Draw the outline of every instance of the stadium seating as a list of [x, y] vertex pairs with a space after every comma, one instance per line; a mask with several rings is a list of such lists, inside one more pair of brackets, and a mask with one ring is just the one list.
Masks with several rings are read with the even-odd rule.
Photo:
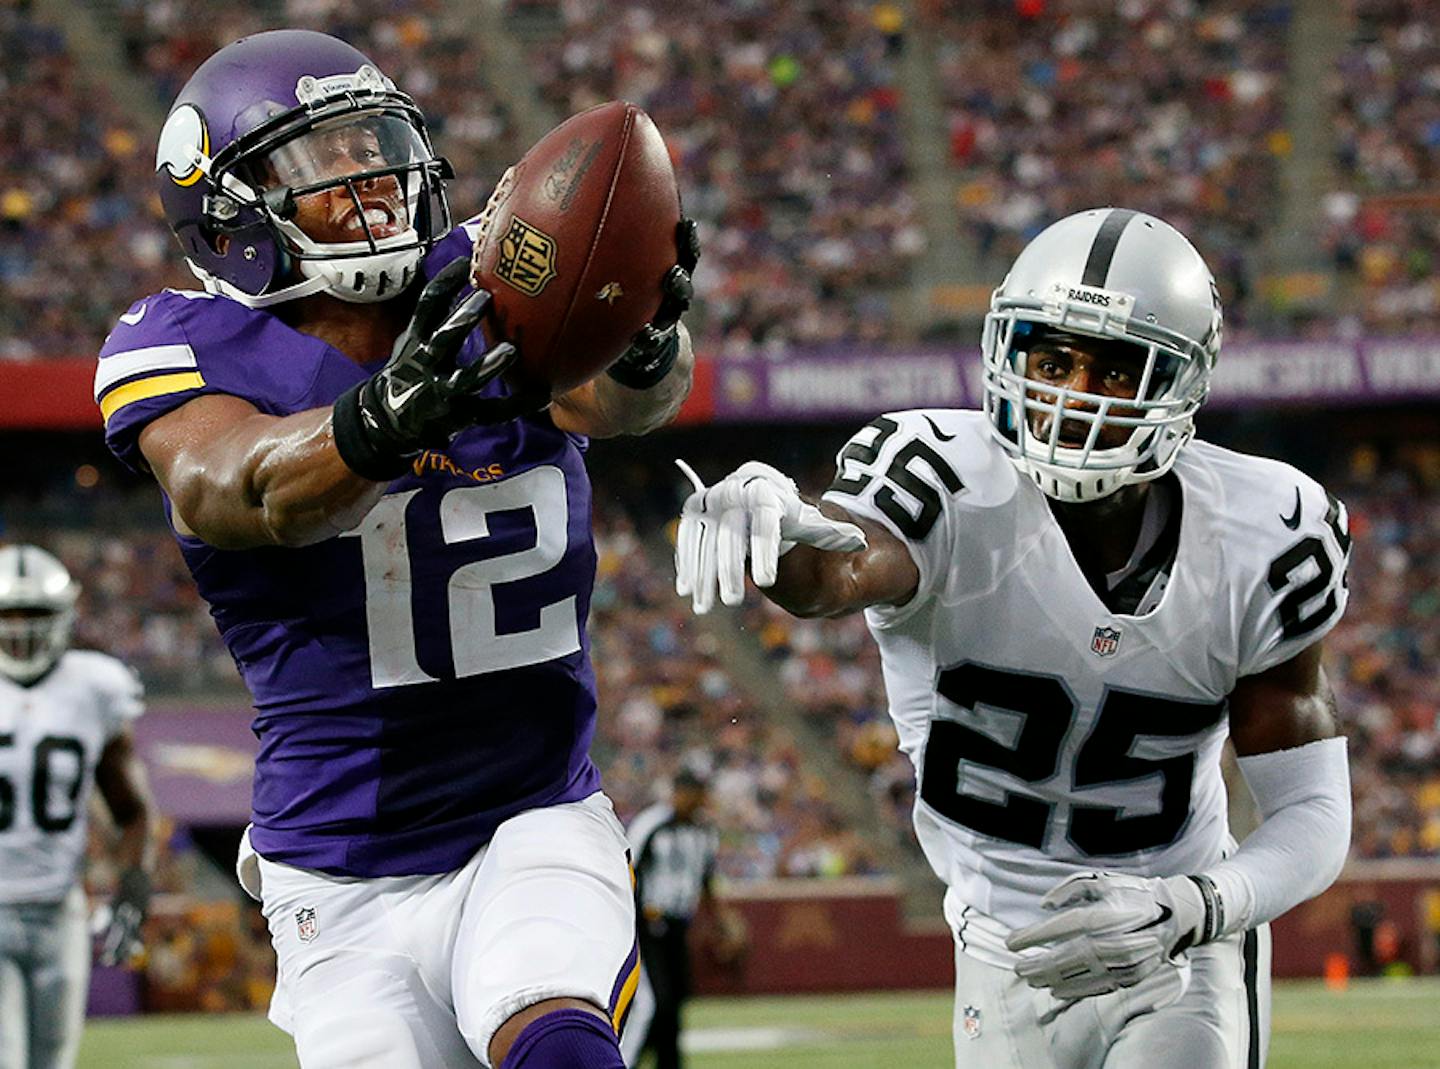
[[150, 193], [155, 131], [107, 95], [86, 84], [60, 33], [33, 20], [17, 5], [0, 6], [0, 63], [4, 84], [4, 107], [0, 111], [0, 324], [0, 359], [93, 355], [116, 318], [136, 297], [166, 285], [183, 284], [189, 276], [175, 254], [174, 241]]
[[560, 116], [617, 96], [646, 106], [665, 134], [676, 162], [687, 210], [705, 224], [706, 256], [698, 283], [703, 305], [696, 319], [706, 353], [724, 357], [783, 352], [788, 346], [883, 340], [903, 332], [885, 293], [904, 280], [908, 262], [925, 247], [910, 193], [901, 137], [897, 70], [899, 39], [887, 31], [887, 5], [855, 0], [757, 5], [731, 0], [696, 7], [650, 0], [614, 4], [590, 0], [559, 5], [564, 31], [535, 40], [530, 56], [542, 96]]
[[1440, 324], [1440, 285], [1435, 267], [1440, 260], [1440, 91], [1435, 72], [1440, 61], [1440, 4], [1432, 0], [1399, 3], [1388, 0], [1347, 0], [1353, 23], [1353, 40], [1339, 58], [1334, 96], [1334, 163], [1342, 187], [1326, 201], [1328, 229], [1325, 240], [1336, 271], [1358, 286], [1361, 322], [1366, 331], [1409, 334], [1433, 332]]
[[1289, 3], [1232, 0], [1203, 4], [1120, 4], [1099, 0], [1055, 4], [985, 0], [966, 4], [927, 3], [927, 30], [938, 36], [938, 74], [948, 119], [949, 152], [960, 179], [958, 217], [982, 251], [1006, 262], [1048, 222], [1084, 208], [1116, 204], [1147, 210], [1173, 223], [1197, 243], [1221, 281], [1229, 328], [1247, 320], [1264, 228], [1277, 217], [1279, 160], [1288, 150], [1284, 108]]

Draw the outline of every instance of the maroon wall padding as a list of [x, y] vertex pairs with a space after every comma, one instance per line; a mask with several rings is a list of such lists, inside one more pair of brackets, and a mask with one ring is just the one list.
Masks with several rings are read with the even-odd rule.
[[1352, 864], [1332, 888], [1277, 920], [1272, 927], [1274, 938], [1273, 976], [1281, 977], [1322, 976], [1328, 955], [1335, 953], [1345, 954], [1352, 974], [1364, 972], [1351, 917], [1353, 907], [1372, 900], [1383, 907], [1382, 923], [1389, 923], [1398, 937], [1398, 959], [1418, 972], [1435, 972], [1440, 965], [1440, 863], [1400, 860]]
[[0, 396], [6, 401], [0, 408], [0, 429], [97, 430], [102, 426], [100, 411], [93, 398], [96, 363], [95, 358], [69, 358], [25, 362], [0, 360]]
[[[853, 991], [894, 988], [950, 988], [953, 984], [953, 945], [937, 907], [941, 890], [936, 884], [936, 917], [908, 923], [902, 915], [899, 883], [888, 878], [778, 881], [737, 885], [725, 899], [745, 917], [750, 950], [738, 964], [721, 965], [710, 952], [705, 918], [694, 927], [696, 989], [702, 994], [757, 994]], [[1398, 937], [1398, 959], [1421, 973], [1440, 969], [1440, 865], [1420, 861], [1352, 865], [1330, 891], [1290, 912], [1274, 924], [1273, 976], [1284, 978], [1321, 976], [1329, 954], [1345, 954], [1352, 974], [1364, 972], [1351, 919], [1352, 907], [1372, 899], [1384, 905], [1383, 917]]]
[[890, 879], [780, 880], [737, 887], [727, 899], [743, 916], [748, 927], [749, 952], [739, 964], [722, 968], [707, 951], [704, 919], [695, 928], [697, 990], [705, 994], [742, 994], [855, 991], [883, 988], [950, 988], [954, 977], [952, 941], [941, 918], [918, 926], [906, 925], [901, 913], [900, 884]]

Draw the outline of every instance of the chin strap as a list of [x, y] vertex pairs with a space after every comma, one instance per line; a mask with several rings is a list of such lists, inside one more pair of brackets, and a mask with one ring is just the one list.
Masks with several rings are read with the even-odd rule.
[[186, 263], [190, 270], [201, 283], [206, 292], [227, 297], [247, 307], [259, 309], [325, 291], [329, 281], [322, 277], [313, 277], [291, 286], [260, 295], [252, 295], [205, 271], [187, 258]]

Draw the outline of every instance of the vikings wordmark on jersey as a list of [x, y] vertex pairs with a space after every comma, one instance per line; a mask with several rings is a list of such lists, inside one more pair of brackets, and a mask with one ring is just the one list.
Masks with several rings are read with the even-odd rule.
[[[837, 476], [825, 499], [884, 525], [906, 542], [920, 572], [919, 592], [904, 606], [867, 609], [901, 743], [920, 775], [915, 823], [928, 860], [949, 889], [947, 907], [966, 902], [970, 952], [1001, 965], [1012, 962], [1001, 933], [1037, 921], [1040, 896], [1073, 872], [1098, 869], [1154, 875], [1202, 871], [1232, 850], [1218, 753], [1227, 734], [1226, 699], [1239, 679], [1283, 662], [1323, 636], [1339, 620], [1346, 603], [1345, 571], [1350, 540], [1343, 507], [1312, 480], [1284, 463], [1242, 455], [1197, 440], [1180, 452], [1172, 470], [1179, 544], [1173, 559], [1151, 570], [1133, 613], [1111, 611], [1082, 574], [1041, 490], [1019, 475], [978, 412], [934, 410], [884, 415], [856, 434], [839, 454]], [[1000, 927], [986, 939], [986, 918]]]
[[[177, 533], [179, 546], [256, 703], [259, 746], [253, 804], [253, 844], [268, 859], [344, 875], [446, 872], [460, 867], [506, 818], [525, 809], [583, 798], [599, 788], [599, 775], [588, 756], [597, 704], [585, 630], [595, 559], [582, 440], [558, 430], [542, 415], [462, 432], [444, 452], [423, 453], [354, 531], [309, 547], [223, 551]], [[149, 422], [198, 396], [215, 392], [245, 399], [266, 414], [284, 415], [326, 405], [374, 371], [268, 313], [223, 296], [165, 291], [137, 303], [106, 340], [95, 382], [110, 447], [127, 465], [141, 467], [138, 438]], [[437, 245], [424, 263], [427, 276], [470, 249], [468, 233], [459, 227]], [[478, 332], [466, 344], [469, 358], [484, 350]]]

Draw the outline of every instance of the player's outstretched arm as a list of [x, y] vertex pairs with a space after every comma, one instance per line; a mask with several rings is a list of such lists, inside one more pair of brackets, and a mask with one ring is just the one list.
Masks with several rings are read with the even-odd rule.
[[1339, 733], [1335, 696], [1322, 667], [1322, 643], [1317, 641], [1291, 658], [1257, 674], [1240, 679], [1229, 698], [1230, 730], [1240, 768], [1265, 820], [1230, 858], [1210, 871], [1227, 927], [1231, 931], [1269, 921], [1324, 890], [1338, 877], [1347, 856], [1351, 837], [1352, 809], [1346, 739]]
[[172, 518], [177, 530], [221, 549], [241, 549], [267, 545], [307, 546], [356, 526], [385, 491], [386, 483], [365, 478], [346, 466], [335, 446], [330, 409], [315, 409], [280, 418], [263, 414], [247, 401], [228, 395], [207, 395], [193, 400], [148, 424], [138, 442], [146, 460], [173, 504]]
[[679, 462], [696, 487], [683, 506], [676, 544], [677, 594], [691, 597], [694, 611], [703, 614], [713, 606], [717, 589], [722, 602], [732, 606], [742, 601], [747, 564], [757, 586], [774, 602], [799, 617], [838, 616], [879, 604], [903, 604], [917, 592], [920, 572], [905, 546], [884, 527], [853, 516], [830, 502], [818, 505], [801, 497], [792, 480], [771, 466], [753, 460], [712, 486], [706, 487], [686, 464]]
[[140, 435], [140, 449], [174, 504], [176, 528], [221, 549], [238, 549], [266, 545], [307, 546], [353, 528], [423, 448], [443, 448], [454, 434], [468, 426], [514, 418], [533, 402], [525, 397], [491, 398], [480, 396], [487, 385], [513, 363], [517, 351], [504, 342], [464, 368], [456, 366], [456, 354], [483, 317], [491, 295], [478, 290], [451, 308], [465, 283], [469, 263], [462, 257], [443, 268], [423, 289], [410, 322], [384, 367], [326, 407], [277, 418], [260, 412], [247, 401], [228, 395], [204, 395], [153, 421]]
[[552, 420], [560, 429], [597, 438], [645, 434], [667, 424], [675, 417], [691, 389], [695, 358], [690, 336], [682, 323], [675, 324], [675, 352], [673, 361], [658, 379], [645, 385], [627, 385], [608, 374], [602, 375], [555, 399], [550, 409]]

